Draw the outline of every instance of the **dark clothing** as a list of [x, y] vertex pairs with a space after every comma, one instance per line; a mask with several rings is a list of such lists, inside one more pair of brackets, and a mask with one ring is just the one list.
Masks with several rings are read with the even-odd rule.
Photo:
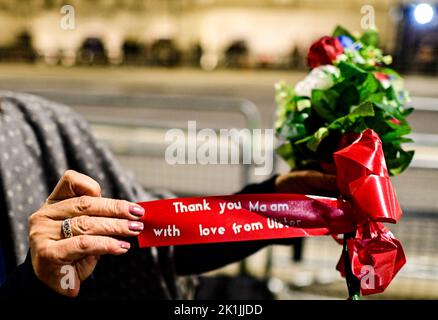
[[[10, 276], [0, 288], [0, 297], [12, 298], [33, 297], [57, 299], [67, 299], [55, 293], [39, 281], [33, 271], [29, 254], [24, 262], [11, 272], [12, 268], [23, 261], [28, 250], [27, 237], [27, 219], [29, 215], [38, 210], [65, 171], [72, 168], [93, 178], [101, 185], [103, 197], [124, 199], [132, 201], [147, 201], [162, 198], [162, 195], [151, 192], [145, 192], [126, 171], [121, 167], [108, 150], [92, 135], [86, 122], [69, 108], [32, 95], [0, 92], [0, 241], [6, 267]], [[181, 298], [177, 283], [177, 274], [185, 275], [207, 271], [241, 259], [266, 245], [264, 241], [240, 243], [150, 248], [139, 249], [136, 239], [130, 239], [131, 248], [126, 254], [119, 256], [102, 256], [92, 275], [82, 283], [79, 299], [168, 299]], [[264, 193], [273, 192], [274, 179], [261, 184], [249, 186], [242, 190], [243, 193]]]

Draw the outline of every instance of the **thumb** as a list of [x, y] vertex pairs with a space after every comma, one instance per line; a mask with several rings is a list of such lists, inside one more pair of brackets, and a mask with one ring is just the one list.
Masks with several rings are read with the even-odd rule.
[[339, 190], [337, 184], [337, 177], [334, 175], [316, 172], [309, 181], [310, 184], [316, 189], [323, 191], [335, 192], [339, 192]]

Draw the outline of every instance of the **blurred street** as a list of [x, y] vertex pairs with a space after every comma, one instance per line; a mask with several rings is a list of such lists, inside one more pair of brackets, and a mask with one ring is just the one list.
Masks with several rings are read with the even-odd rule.
[[[173, 69], [126, 67], [77, 67], [71, 68], [40, 65], [30, 65], [2, 64], [0, 68], [0, 87], [5, 90], [13, 90], [34, 93], [50, 97], [58, 96], [60, 103], [65, 95], [77, 95], [76, 102], [81, 103], [80, 96], [89, 94], [98, 95], [113, 95], [130, 96], [150, 94], [163, 95], [190, 95], [208, 97], [230, 97], [248, 99], [256, 105], [260, 113], [263, 126], [271, 128], [275, 117], [274, 90], [274, 83], [283, 80], [290, 83], [296, 83], [305, 76], [306, 72], [261, 70], [220, 70], [212, 72], [206, 72], [196, 69]], [[405, 85], [413, 97], [438, 98], [438, 78], [434, 77], [407, 75], [405, 79]], [[121, 115], [129, 117], [163, 119], [170, 121], [177, 119], [184, 121], [191, 120], [190, 116], [181, 119], [180, 114], [165, 114], [158, 112], [151, 114], [146, 110], [135, 109], [135, 115], [127, 104], [126, 108], [120, 108], [108, 116], [116, 118]], [[410, 119], [414, 132], [438, 133], [438, 129], [435, 118], [428, 112], [415, 112]], [[75, 104], [76, 109], [87, 115], [102, 111]], [[436, 102], [430, 101], [423, 102], [432, 109], [438, 109]], [[234, 119], [229, 125], [234, 126], [243, 125]]]

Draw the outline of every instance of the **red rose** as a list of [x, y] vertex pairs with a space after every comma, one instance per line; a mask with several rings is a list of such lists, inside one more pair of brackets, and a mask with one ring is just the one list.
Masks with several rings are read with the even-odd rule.
[[337, 38], [325, 36], [320, 39], [312, 44], [309, 50], [308, 55], [308, 64], [310, 68], [314, 68], [323, 65], [332, 64], [336, 57], [344, 52], [341, 42]]

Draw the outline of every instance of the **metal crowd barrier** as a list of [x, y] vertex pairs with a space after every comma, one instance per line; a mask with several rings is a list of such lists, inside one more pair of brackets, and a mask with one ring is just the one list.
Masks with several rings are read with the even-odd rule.
[[[240, 128], [258, 129], [262, 127], [260, 115], [256, 106], [249, 100], [233, 98], [146, 94], [133, 96], [123, 95], [101, 95], [77, 93], [61, 94], [54, 92], [47, 92], [43, 95], [55, 101], [60, 101], [71, 106], [83, 114], [95, 129], [98, 136], [106, 142], [122, 163], [129, 168], [145, 188], [159, 188], [168, 189], [180, 195], [196, 195], [230, 193], [238, 190], [251, 181], [252, 165], [168, 165], [164, 160], [165, 148], [169, 143], [164, 141], [164, 134], [167, 130], [175, 128], [184, 129], [192, 115], [200, 117], [200, 123], [207, 122], [208, 126], [216, 131], [222, 128], [236, 125]], [[170, 120], [166, 119], [176, 112], [187, 112], [186, 118], [177, 119], [173, 116]], [[149, 113], [142, 116], [136, 115], [146, 110], [155, 111], [148, 119]], [[132, 141], [132, 131], [144, 138]], [[242, 155], [244, 148], [251, 148], [251, 145], [240, 145], [239, 155]], [[127, 139], [120, 139], [121, 132], [126, 132]], [[113, 113], [121, 110], [125, 110], [117, 115]], [[198, 130], [206, 126], [199, 126]], [[149, 138], [152, 134], [156, 138]]]

